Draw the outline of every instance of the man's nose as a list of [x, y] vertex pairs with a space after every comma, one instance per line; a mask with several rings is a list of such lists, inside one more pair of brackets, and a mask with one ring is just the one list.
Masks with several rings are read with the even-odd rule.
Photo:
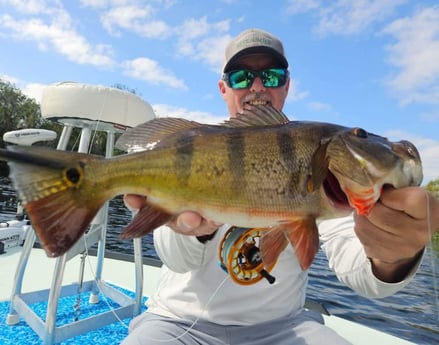
[[258, 92], [265, 91], [265, 88], [260, 77], [255, 77], [255, 80], [254, 80], [252, 85], [250, 89], [250, 91], [254, 92]]

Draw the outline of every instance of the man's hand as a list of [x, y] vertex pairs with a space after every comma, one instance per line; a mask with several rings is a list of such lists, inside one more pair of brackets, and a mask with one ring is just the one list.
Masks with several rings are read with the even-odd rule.
[[421, 187], [409, 187], [398, 189], [385, 189], [379, 201], [373, 208], [368, 216], [355, 215], [355, 231], [363, 245], [367, 256], [371, 259], [374, 274], [380, 280], [388, 282], [397, 282], [403, 280], [418, 260], [424, 248], [431, 240], [432, 234], [439, 229], [439, 201]]
[[[178, 233], [200, 237], [201, 236], [213, 234], [222, 224], [220, 224], [204, 218], [196, 212], [189, 212], [189, 211], [180, 214], [172, 219], [167, 225], [173, 230]], [[135, 212], [145, 205], [147, 199], [143, 196], [132, 194], [125, 194], [124, 197], [124, 203], [131, 211]]]

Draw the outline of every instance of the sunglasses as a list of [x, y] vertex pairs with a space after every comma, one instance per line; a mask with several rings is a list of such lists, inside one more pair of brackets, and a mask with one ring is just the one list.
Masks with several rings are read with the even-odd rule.
[[243, 69], [239, 70], [235, 70], [228, 72], [224, 73], [222, 78], [230, 88], [235, 89], [246, 89], [251, 87], [256, 77], [260, 78], [264, 87], [267, 88], [275, 88], [283, 86], [286, 82], [289, 74], [287, 69], [283, 68], [270, 68], [259, 71], [245, 70]]

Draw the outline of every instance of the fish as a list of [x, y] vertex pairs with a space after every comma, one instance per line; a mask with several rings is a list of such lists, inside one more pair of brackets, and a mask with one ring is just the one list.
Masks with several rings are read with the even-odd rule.
[[83, 234], [94, 217], [105, 202], [121, 194], [137, 194], [146, 196], [146, 202], [120, 236], [125, 239], [144, 236], [182, 212], [193, 211], [216, 222], [249, 228], [255, 227], [264, 229], [260, 244], [263, 261], [267, 266], [275, 263], [281, 251], [291, 242], [303, 271], [309, 267], [319, 247], [317, 220], [346, 216], [354, 211], [367, 215], [380, 197], [383, 188], [390, 186], [397, 188], [422, 184], [422, 162], [416, 146], [405, 140], [394, 142], [360, 128], [352, 128], [330, 123], [307, 121], [290, 121], [284, 113], [270, 106], [251, 106], [238, 116], [214, 125], [173, 117], [157, 118], [127, 130], [116, 143], [116, 148], [129, 152], [109, 158], [88, 154], [35, 147], [10, 146], [0, 151], [0, 159], [8, 161], [11, 180], [48, 256], [55, 257], [65, 254]]

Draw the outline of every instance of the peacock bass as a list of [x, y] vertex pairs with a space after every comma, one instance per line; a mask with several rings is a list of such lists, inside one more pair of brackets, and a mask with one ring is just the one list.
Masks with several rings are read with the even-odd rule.
[[262, 256], [266, 265], [273, 264], [288, 243], [292, 243], [302, 268], [307, 270], [320, 246], [316, 220], [344, 216], [355, 210], [361, 214], [367, 214], [379, 198], [382, 188], [388, 184], [396, 188], [420, 184], [422, 180], [422, 167], [419, 153], [413, 144], [407, 141], [393, 142], [359, 128], [349, 128], [335, 124], [303, 121], [289, 121], [285, 114], [268, 106], [255, 106], [240, 115], [217, 125], [208, 125], [178, 118], [157, 118], [127, 131], [117, 142], [117, 148], [135, 152], [106, 159], [99, 156], [34, 147], [9, 146], [7, 150], [0, 150], [0, 158], [8, 161], [12, 181], [48, 256], [55, 257], [63, 254], [79, 239], [104, 202], [120, 194], [131, 193], [145, 195], [148, 201], [120, 236], [127, 238], [143, 236], [182, 212], [190, 210], [216, 222], [245, 227], [267, 228], [260, 244]]

